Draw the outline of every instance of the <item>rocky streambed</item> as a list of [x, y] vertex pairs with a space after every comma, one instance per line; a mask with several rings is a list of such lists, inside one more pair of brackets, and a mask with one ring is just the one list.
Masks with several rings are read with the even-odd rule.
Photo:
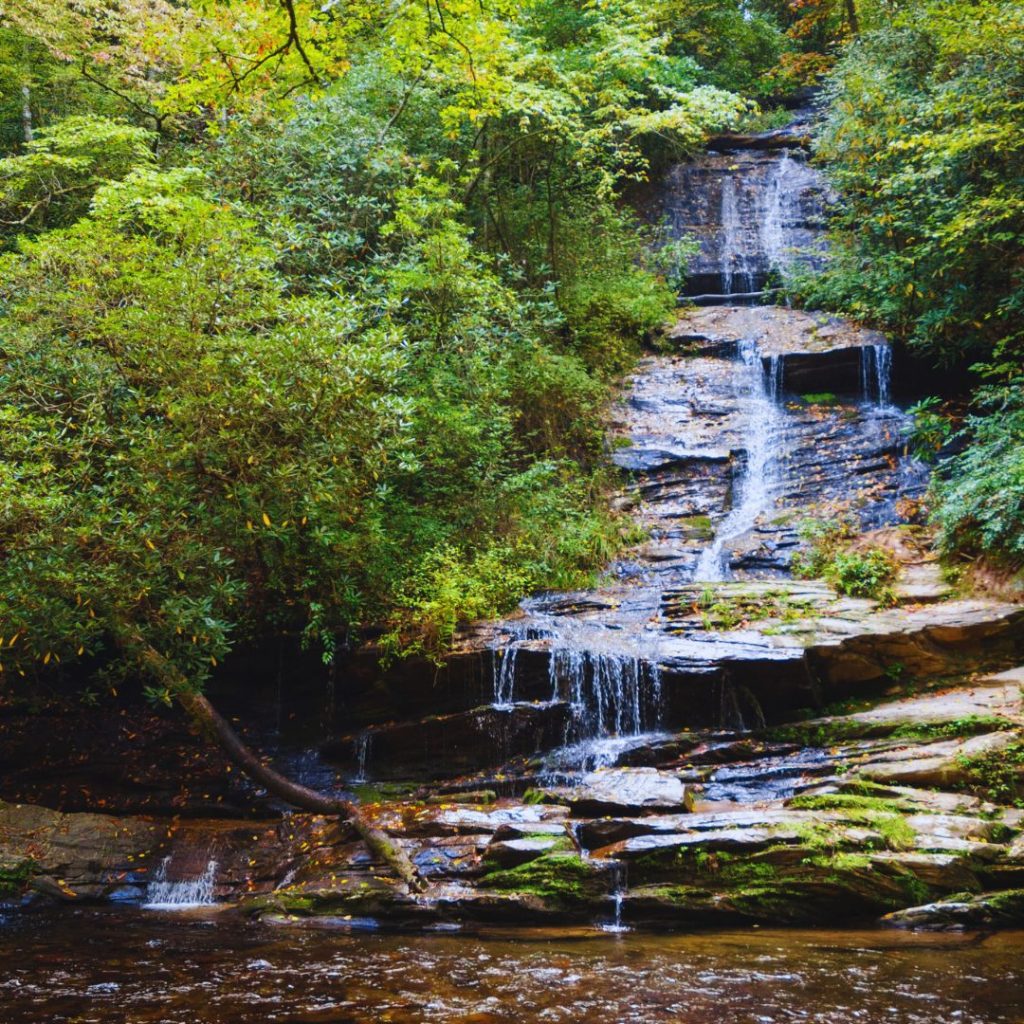
[[374, 861], [345, 825], [334, 820], [300, 815], [265, 821], [181, 820], [59, 812], [24, 805], [0, 804], [0, 856], [8, 886], [71, 904], [101, 899], [168, 904], [215, 902], [261, 918], [371, 919], [403, 927], [482, 922], [681, 928], [749, 922], [802, 924], [873, 920], [914, 927], [1024, 925], [1024, 811], [1014, 806], [1024, 789], [1024, 668], [946, 681], [944, 685], [846, 714], [814, 718], [751, 733], [692, 730], [654, 737], [623, 749], [612, 764], [565, 781], [537, 772], [518, 798], [439, 784], [399, 795], [382, 791], [373, 812], [379, 825], [402, 842], [430, 884], [423, 895], [411, 895]]

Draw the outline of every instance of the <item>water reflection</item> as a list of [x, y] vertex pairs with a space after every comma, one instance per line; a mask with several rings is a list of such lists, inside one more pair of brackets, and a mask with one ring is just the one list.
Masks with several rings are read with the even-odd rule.
[[521, 931], [517, 934], [404, 936], [322, 927], [250, 924], [230, 914], [158, 918], [133, 910], [48, 911], [9, 919], [0, 926], [0, 1018], [7, 1024], [91, 1022], [95, 1024], [295, 1024], [372, 1022], [592, 1022], [630, 1024], [677, 1021], [690, 1024], [781, 1024], [785, 1022], [883, 1024], [995, 1024], [1020, 1021], [1024, 997], [1024, 932], [979, 937], [952, 933], [925, 936], [891, 932], [842, 933], [768, 930], [673, 936]]

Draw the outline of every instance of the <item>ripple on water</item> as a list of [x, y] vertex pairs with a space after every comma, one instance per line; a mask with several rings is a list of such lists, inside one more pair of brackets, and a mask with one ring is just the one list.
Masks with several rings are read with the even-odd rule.
[[[845, 1020], [869, 1024], [1018, 1024], [1024, 999], [1024, 932], [977, 938], [953, 935], [919, 936], [888, 932], [844, 933], [758, 930], [666, 936], [633, 933], [610, 942], [607, 937], [533, 931], [529, 940], [467, 934], [410, 936], [254, 925], [225, 916], [206, 928], [125, 909], [107, 911], [31, 913], [0, 927], [0, 954], [7, 976], [0, 979], [0, 1019], [6, 1024], [65, 1024], [86, 1020], [94, 1024], [288, 1024], [323, 1020], [343, 1024], [389, 1018], [394, 1024], [547, 1021], [556, 1024], [645, 1024], [676, 1019], [691, 1024], [833, 1024]], [[159, 948], [159, 958], [138, 957], [146, 948]]]

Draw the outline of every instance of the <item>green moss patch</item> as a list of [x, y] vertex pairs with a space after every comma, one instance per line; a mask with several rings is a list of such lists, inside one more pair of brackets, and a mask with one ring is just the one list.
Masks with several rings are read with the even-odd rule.
[[607, 875], [574, 853], [554, 852], [515, 868], [490, 872], [481, 879], [480, 887], [534, 895], [556, 906], [570, 907], [604, 898], [607, 893]]
[[24, 891], [32, 875], [34, 866], [30, 859], [14, 863], [0, 864], [0, 897], [18, 895]]
[[974, 758], [961, 758], [965, 778], [956, 788], [982, 797], [995, 803], [1020, 807], [1024, 807], [1024, 740], [1000, 750]]
[[839, 718], [832, 720], [790, 724], [769, 730], [764, 734], [770, 741], [799, 743], [806, 746], [828, 747], [859, 739], [886, 738], [920, 742], [951, 738], [967, 737], [988, 732], [1008, 730], [1015, 727], [1015, 723], [998, 716], [975, 715], [953, 720], [921, 723], [900, 720], [878, 721], [851, 718]]

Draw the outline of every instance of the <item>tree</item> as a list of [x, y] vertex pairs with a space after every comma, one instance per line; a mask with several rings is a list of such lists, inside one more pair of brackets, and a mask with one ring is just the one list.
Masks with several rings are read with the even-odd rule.
[[327, 636], [358, 613], [348, 584], [361, 531], [372, 520], [381, 466], [408, 458], [404, 402], [392, 392], [404, 357], [387, 327], [367, 327], [352, 302], [287, 300], [272, 269], [272, 251], [240, 213], [204, 199], [196, 172], [141, 169], [96, 191], [91, 217], [23, 244], [2, 264], [7, 327], [0, 364], [0, 412], [6, 441], [0, 461], [0, 528], [4, 673], [25, 676], [47, 665], [110, 649], [120, 652], [109, 672], [145, 674], [155, 696], [178, 703], [259, 780], [300, 807], [345, 813], [374, 848], [384, 852], [408, 882], [416, 879], [407, 859], [350, 804], [311, 793], [279, 777], [247, 752], [199, 691], [231, 646], [265, 625], [304, 615], [308, 632]]
[[23, 155], [0, 160], [0, 226], [8, 236], [74, 223], [87, 211], [94, 193], [102, 184], [124, 178], [134, 169], [152, 163], [152, 133], [124, 122], [82, 115], [65, 119], [52, 127], [39, 130], [25, 143]]
[[1024, 349], [1024, 92], [1024, 15], [1019, 4], [989, 0], [975, 2], [908, 3], [865, 30], [840, 60], [827, 87], [827, 113], [817, 152], [839, 195], [834, 217], [831, 264], [824, 275], [803, 286], [803, 301], [824, 304], [885, 327], [920, 354], [943, 366], [973, 369], [984, 385], [956, 443], [965, 450], [938, 468], [931, 497], [942, 544], [950, 555], [964, 552], [1020, 563], [1024, 555], [1024, 487], [1020, 467], [1022, 360]]

